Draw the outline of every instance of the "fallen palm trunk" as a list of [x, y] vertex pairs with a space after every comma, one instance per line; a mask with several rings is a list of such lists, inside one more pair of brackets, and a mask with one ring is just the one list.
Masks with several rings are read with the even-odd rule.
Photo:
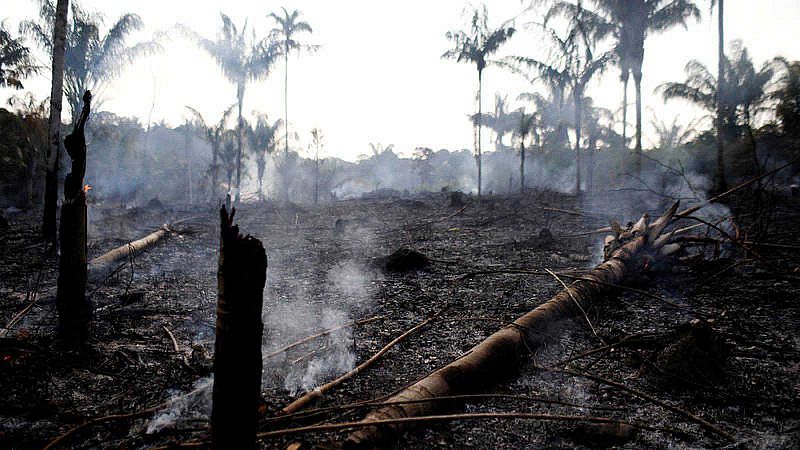
[[142, 238], [118, 247], [89, 261], [89, 269], [88, 278], [90, 282], [96, 282], [101, 280], [116, 269], [128, 259], [146, 250], [157, 243], [162, 239], [169, 235], [170, 229], [168, 225], [164, 225], [154, 232]]
[[220, 211], [221, 226], [218, 277], [218, 293], [214, 369], [214, 382], [212, 396], [211, 432], [213, 448], [250, 449], [255, 448], [262, 373], [262, 357], [261, 350], [263, 327], [262, 317], [263, 291], [266, 279], [267, 257], [262, 243], [251, 236], [242, 236], [233, 221], [235, 209], [229, 215], [224, 205]]
[[78, 121], [72, 133], [66, 137], [64, 142], [65, 148], [72, 161], [71, 172], [66, 176], [64, 184], [64, 200], [61, 210], [61, 218], [59, 228], [61, 251], [59, 259], [59, 272], [57, 282], [56, 304], [58, 312], [58, 333], [64, 341], [72, 343], [83, 342], [88, 338], [88, 329], [91, 318], [91, 305], [86, 295], [87, 275], [87, 216], [86, 193], [83, 182], [85, 176], [87, 151], [84, 130], [85, 124], [89, 117], [91, 100], [91, 93], [87, 90], [83, 97], [84, 104]]
[[423, 400], [475, 391], [514, 374], [529, 354], [544, 343], [552, 326], [566, 319], [578, 316], [602, 294], [610, 290], [610, 285], [620, 284], [630, 275], [646, 268], [658, 257], [677, 250], [662, 233], [677, 211], [677, 203], [651, 225], [646, 215], [630, 229], [617, 233], [606, 240], [605, 254], [606, 260], [590, 272], [561, 291], [551, 299], [495, 333], [461, 357], [386, 400], [387, 403], [414, 401], [414, 403], [387, 405], [367, 415], [361, 422], [367, 424], [374, 422], [382, 425], [364, 428], [351, 433], [344, 444], [352, 448], [366, 448], [375, 446], [385, 439], [400, 432], [405, 422], [392, 422], [398, 419], [430, 415], [436, 412], [441, 405], [437, 402], [417, 402]]

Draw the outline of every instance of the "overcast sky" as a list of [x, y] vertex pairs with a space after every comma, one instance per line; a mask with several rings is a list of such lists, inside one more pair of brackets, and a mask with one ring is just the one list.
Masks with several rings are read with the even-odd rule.
[[[470, 4], [462, 0], [407, 0], [402, 2], [377, 0], [214, 1], [190, 0], [82, 0], [85, 9], [103, 12], [107, 26], [124, 12], [138, 13], [146, 24], [145, 30], [132, 36], [131, 43], [148, 39], [154, 32], [170, 29], [179, 22], [210, 38], [216, 37], [222, 10], [241, 25], [245, 20], [263, 36], [273, 27], [266, 15], [284, 4], [300, 10], [315, 32], [304, 39], [321, 47], [317, 53], [291, 57], [289, 65], [289, 119], [304, 149], [310, 140], [310, 128], [321, 127], [326, 140], [325, 153], [351, 159], [369, 152], [369, 143], [395, 144], [395, 150], [408, 155], [417, 146], [452, 149], [472, 148], [472, 130], [467, 115], [473, 111], [476, 74], [474, 66], [441, 59], [441, 54], [450, 47], [444, 32], [465, 27], [464, 8]], [[186, 118], [186, 104], [200, 110], [209, 121], [217, 120], [224, 109], [235, 101], [235, 87], [225, 80], [211, 58], [189, 41], [179, 37], [165, 43], [165, 52], [138, 61], [106, 90], [103, 108], [121, 115], [141, 117], [144, 123], [154, 103], [151, 119], [177, 125]], [[652, 90], [662, 82], [684, 80], [683, 67], [690, 58], [698, 59], [716, 71], [716, 16], [709, 16], [708, 0], [696, 1], [703, 13], [702, 21], [647, 38], [643, 85], [646, 146], [651, 133], [649, 123], [656, 115], [668, 124], [677, 114], [685, 124], [703, 113], [682, 103], [665, 104]], [[726, 40], [741, 39], [749, 49], [757, 66], [776, 55], [800, 60], [800, 0], [728, 0], [725, 11]], [[268, 79], [249, 85], [244, 111], [267, 112], [273, 119], [283, 117], [283, 63], [277, 63]], [[512, 109], [522, 105], [515, 100], [520, 92], [533, 90], [523, 79], [492, 67], [484, 73], [484, 110], [492, 110], [496, 91], [508, 96]], [[614, 67], [587, 92], [600, 105], [615, 111], [620, 108], [622, 91], [617, 71]], [[2, 0], [0, 16], [15, 35], [19, 21], [36, 15], [36, 2], [32, 0]], [[499, 55], [540, 55], [544, 43], [534, 32], [519, 33]], [[518, 16], [524, 5], [518, 0], [495, 0], [490, 3], [490, 26]], [[49, 71], [25, 84], [39, 99], [49, 95]], [[542, 16], [533, 10], [515, 20], [518, 29]], [[4, 105], [11, 91], [0, 89], [0, 100]], [[490, 138], [485, 135], [485, 148], [490, 148]]]

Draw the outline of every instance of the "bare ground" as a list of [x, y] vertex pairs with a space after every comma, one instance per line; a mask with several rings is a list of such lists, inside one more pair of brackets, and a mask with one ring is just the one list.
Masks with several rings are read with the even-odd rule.
[[[268, 419], [304, 389], [342, 374], [344, 368], [365, 360], [402, 332], [449, 306], [434, 323], [388, 352], [378, 363], [333, 391], [319, 406], [334, 406], [380, 397], [404, 386], [464, 353], [498, 328], [550, 298], [562, 286], [552, 277], [514, 274], [462, 275], [482, 269], [525, 268], [578, 272], [598, 263], [600, 236], [572, 236], [605, 225], [608, 217], [633, 217], [633, 211], [596, 205], [623, 205], [613, 199], [577, 199], [542, 191], [451, 207], [445, 193], [398, 199], [351, 200], [321, 207], [263, 204], [244, 205], [236, 215], [242, 230], [263, 240], [270, 260], [265, 298], [264, 354], [307, 335], [360, 318], [379, 315], [383, 318], [265, 359], [263, 431], [279, 427]], [[614, 441], [606, 432], [575, 423], [498, 419], [464, 420], [426, 425], [404, 433], [394, 447], [550, 448], [613, 445], [631, 448], [718, 447], [729, 445], [680, 416], [592, 380], [544, 371], [538, 368], [633, 334], [641, 338], [571, 363], [572, 368], [620, 382], [688, 410], [735, 435], [741, 448], [796, 448], [800, 442], [800, 306], [797, 302], [800, 259], [795, 248], [758, 248], [763, 261], [742, 260], [742, 252], [728, 245], [717, 260], [674, 266], [634, 282], [678, 306], [626, 291], [616, 292], [586, 314], [598, 333], [594, 335], [583, 318], [565, 322], [516, 377], [497, 386], [475, 387], [478, 392], [519, 395], [519, 399], [470, 399], [463, 407], [468, 412], [512, 411], [611, 417], [654, 427]], [[115, 419], [87, 427], [62, 442], [65, 448], [145, 448], [204, 437], [207, 429], [208, 389], [185, 397], [196, 387], [208, 386], [213, 339], [218, 236], [217, 211], [209, 207], [142, 208], [127, 210], [98, 206], [91, 209], [90, 258], [148, 233], [163, 223], [186, 218], [174, 235], [90, 290], [96, 310], [91, 342], [81, 349], [64, 349], [54, 337], [55, 258], [43, 257], [36, 234], [38, 211], [11, 217], [11, 228], [0, 232], [0, 324], [5, 324], [34, 298], [33, 310], [0, 340], [0, 448], [39, 448], [89, 418], [141, 411], [173, 398], [172, 406], [130, 418]], [[401, 247], [416, 248], [434, 261], [426, 270], [398, 274], [381, 272], [372, 261]], [[795, 199], [782, 203], [769, 242], [793, 247], [799, 240], [800, 209]], [[327, 432], [263, 440], [263, 447], [279, 447], [297, 441], [310, 445], [333, 446], [346, 434]], [[678, 342], [693, 318], [711, 330], [716, 346], [684, 349]], [[368, 409], [341, 410], [316, 418], [318, 422], [332, 423], [360, 419]], [[531, 397], [578, 404], [570, 406], [534, 401]], [[306, 423], [279, 423], [282, 428]]]

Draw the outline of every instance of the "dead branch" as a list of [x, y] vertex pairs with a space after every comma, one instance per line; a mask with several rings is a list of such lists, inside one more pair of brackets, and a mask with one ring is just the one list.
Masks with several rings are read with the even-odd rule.
[[754, 177], [738, 185], [733, 187], [722, 193], [713, 197], [698, 205], [693, 206], [674, 215], [674, 219], [676, 220], [690, 215], [702, 208], [711, 204], [718, 202], [724, 198], [765, 178], [771, 176], [784, 169], [800, 161], [800, 157], [797, 157], [783, 165]]
[[586, 312], [578, 301], [574, 296], [568, 286], [563, 281], [559, 276], [549, 269], [545, 268], [546, 272], [551, 275], [561, 284], [563, 288], [569, 295], [581, 313], [595, 337], [604, 345], [608, 345], [603, 339], [603, 338], [599, 336], [594, 326], [588, 316]]
[[414, 333], [439, 317], [448, 308], [445, 308], [417, 325], [409, 329], [394, 339], [372, 356], [352, 370], [333, 380], [308, 392], [286, 406], [281, 411], [282, 414], [290, 414], [298, 411], [306, 407], [313, 401], [322, 397], [325, 393], [358, 374], [370, 366], [379, 359], [394, 346], [401, 342]]
[[167, 334], [171, 341], [173, 345], [173, 348], [176, 353], [180, 353], [180, 348], [176, 339], [174, 335], [166, 326], [162, 326], [162, 328]]
[[384, 316], [374, 316], [369, 318], [361, 319], [342, 325], [328, 329], [318, 333], [311, 335], [287, 345], [264, 356], [265, 359], [269, 359], [287, 351], [316, 339], [330, 334], [343, 329], [365, 324], [384, 319]]
[[731, 442], [737, 442], [734, 436], [702, 418], [679, 407], [672, 405], [643, 392], [630, 387], [618, 382], [598, 376], [566, 369], [562, 369], [538, 367], [543, 370], [553, 372], [567, 374], [572, 376], [583, 377], [621, 390], [666, 409], [700, 425], [703, 428]]
[[157, 405], [133, 412], [107, 415], [90, 419], [70, 429], [66, 432], [58, 436], [49, 442], [42, 450], [49, 450], [55, 448], [80, 431], [86, 428], [96, 425], [117, 420], [132, 419], [146, 416], [157, 412], [165, 408], [169, 407], [176, 402], [195, 394], [205, 389], [205, 387], [200, 387], [176, 398], [172, 398]]

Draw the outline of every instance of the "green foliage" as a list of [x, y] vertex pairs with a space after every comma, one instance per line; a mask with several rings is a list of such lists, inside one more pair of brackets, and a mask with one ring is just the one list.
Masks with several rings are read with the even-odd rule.
[[773, 63], [778, 74], [776, 88], [770, 95], [771, 99], [777, 102], [775, 109], [776, 116], [781, 126], [783, 133], [794, 138], [800, 138], [800, 61], [794, 61], [790, 62], [783, 58], [776, 58]]
[[0, 21], [0, 87], [9, 87], [15, 89], [24, 89], [22, 80], [34, 74], [38, 73], [40, 68], [35, 65], [31, 57], [29, 49], [23, 45], [20, 39], [14, 39], [6, 28], [4, 22]]
[[[104, 88], [121, 74], [123, 70], [140, 57], [152, 54], [162, 49], [157, 41], [142, 42], [129, 47], [126, 42], [132, 33], [143, 28], [144, 24], [138, 15], [128, 13], [123, 15], [115, 21], [104, 35], [101, 30], [104, 20], [101, 14], [82, 9], [77, 2], [72, 2], [70, 20], [67, 25], [65, 56], [64, 90], [74, 123], [80, 113], [84, 91], [91, 90], [94, 96], [94, 104], [97, 108], [102, 102], [102, 93]], [[21, 31], [36, 42], [48, 53], [52, 53], [53, 44], [52, 40], [55, 17], [55, 3], [51, 0], [40, 0], [40, 16], [38, 21], [32, 20], [23, 21], [20, 26]]]
[[460, 30], [446, 32], [446, 38], [454, 43], [454, 47], [443, 54], [441, 58], [454, 59], [458, 62], [474, 63], [480, 73], [487, 66], [487, 57], [495, 53], [504, 43], [510, 39], [515, 32], [513, 27], [503, 25], [496, 29], [490, 29], [488, 25], [488, 11], [486, 5], [473, 10], [469, 29], [465, 31]]

